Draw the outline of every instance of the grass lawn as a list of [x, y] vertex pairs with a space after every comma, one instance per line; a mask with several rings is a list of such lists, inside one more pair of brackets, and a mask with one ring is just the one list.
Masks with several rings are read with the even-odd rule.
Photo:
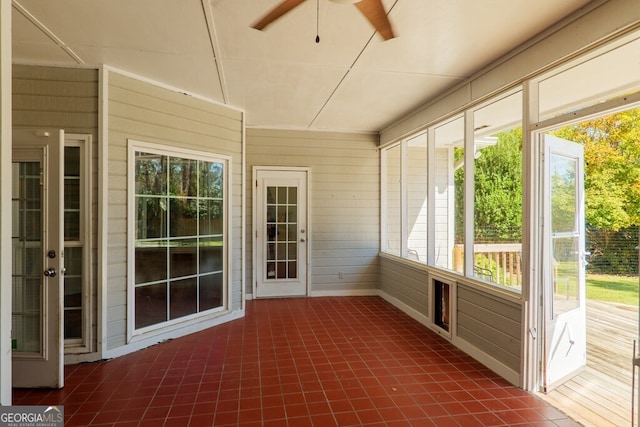
[[601, 275], [593, 274], [587, 274], [586, 279], [586, 295], [587, 299], [609, 302], [619, 303], [638, 306], [638, 297], [639, 281], [638, 277], [628, 276]]

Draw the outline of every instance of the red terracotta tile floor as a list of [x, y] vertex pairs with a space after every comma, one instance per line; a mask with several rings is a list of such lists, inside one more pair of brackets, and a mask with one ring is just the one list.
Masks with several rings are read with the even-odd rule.
[[52, 391], [15, 389], [13, 396], [13, 405], [64, 405], [66, 426], [322, 426], [575, 426], [580, 425], [538, 398], [511, 385], [434, 333], [379, 297], [332, 297], [247, 301], [245, 318], [158, 345], [109, 361], [65, 366], [65, 389]]

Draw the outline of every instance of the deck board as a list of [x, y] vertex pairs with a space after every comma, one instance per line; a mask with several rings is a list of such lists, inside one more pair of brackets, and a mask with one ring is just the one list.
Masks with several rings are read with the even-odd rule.
[[[633, 341], [638, 339], [638, 307], [618, 304], [612, 304], [595, 301], [587, 301], [587, 368], [578, 375], [541, 397], [560, 409], [585, 426], [610, 427], [631, 426], [632, 374]], [[636, 423], [638, 413], [636, 407]]]

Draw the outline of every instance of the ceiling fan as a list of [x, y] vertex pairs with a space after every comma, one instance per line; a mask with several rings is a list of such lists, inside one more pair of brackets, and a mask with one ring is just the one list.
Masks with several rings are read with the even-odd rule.
[[[368, 20], [385, 40], [388, 40], [395, 37], [392, 27], [382, 4], [382, 0], [329, 0], [336, 3], [349, 4], [354, 4]], [[262, 30], [276, 20], [302, 3], [307, 0], [283, 0], [274, 8], [262, 18], [251, 26], [256, 29]]]

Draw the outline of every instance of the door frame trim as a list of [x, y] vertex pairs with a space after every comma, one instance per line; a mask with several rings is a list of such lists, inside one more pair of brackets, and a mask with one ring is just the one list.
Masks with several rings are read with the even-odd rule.
[[93, 146], [93, 135], [89, 133], [65, 133], [65, 138], [63, 150], [67, 147], [81, 147], [82, 151], [80, 175], [82, 180], [81, 185], [80, 207], [84, 210], [81, 221], [81, 232], [84, 236], [83, 240], [85, 251], [82, 262], [83, 266], [83, 322], [82, 326], [83, 334], [82, 341], [70, 344], [63, 339], [65, 364], [95, 360], [97, 349], [97, 319], [96, 315], [98, 308], [94, 302], [98, 293], [97, 284], [93, 281], [94, 269], [93, 250], [95, 245], [93, 233], [94, 225], [92, 221], [93, 215], [92, 209], [93, 170], [92, 160]]
[[258, 185], [257, 180], [257, 174], [262, 171], [271, 172], [304, 172], [306, 175], [306, 197], [304, 201], [306, 204], [306, 215], [307, 245], [305, 245], [306, 257], [305, 271], [306, 293], [307, 297], [311, 295], [311, 288], [309, 267], [310, 263], [310, 253], [309, 246], [312, 227], [310, 222], [311, 200], [311, 167], [268, 166], [253, 166], [252, 171], [251, 183], [252, 193], [252, 221], [251, 228], [252, 256], [251, 295], [246, 294], [245, 299], [254, 299], [257, 295], [257, 283], [256, 274], [258, 269], [257, 230], [257, 215], [258, 209], [257, 205], [258, 195], [256, 189]]

